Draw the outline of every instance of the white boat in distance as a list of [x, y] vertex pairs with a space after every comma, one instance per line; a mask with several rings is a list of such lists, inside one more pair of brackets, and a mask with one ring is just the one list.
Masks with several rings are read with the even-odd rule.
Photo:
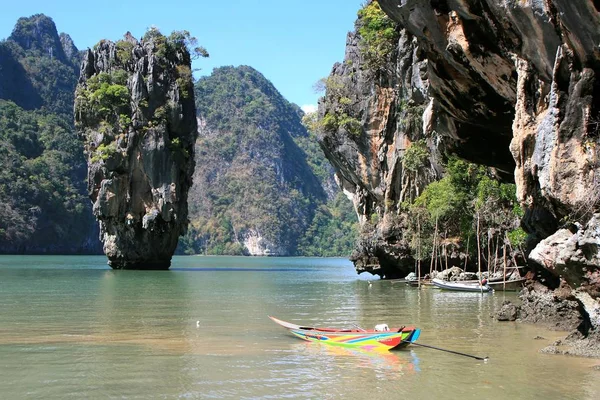
[[431, 280], [432, 284], [440, 289], [457, 291], [476, 292], [488, 292], [493, 290], [486, 284], [482, 285], [477, 282], [472, 283], [468, 283], [456, 281], [446, 281], [439, 279], [435, 278]]

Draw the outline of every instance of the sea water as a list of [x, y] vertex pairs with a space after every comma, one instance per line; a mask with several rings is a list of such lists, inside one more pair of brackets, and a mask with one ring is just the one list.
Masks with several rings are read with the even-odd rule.
[[[113, 271], [107, 266], [105, 256], [0, 256], [0, 399], [286, 399], [382, 399], [397, 398], [436, 399], [600, 399], [600, 372], [594, 368], [600, 360], [542, 354], [538, 351], [564, 334], [514, 322], [498, 322], [490, 317], [506, 299], [518, 302], [516, 294], [502, 293], [487, 294], [448, 292], [432, 289], [418, 289], [364, 275], [358, 276], [347, 259], [296, 258], [174, 257], [171, 271]], [[384, 322], [390, 326], [415, 325], [423, 330], [418, 342], [482, 357], [489, 356], [488, 362], [417, 346], [394, 352], [365, 352], [300, 341], [269, 320], [268, 315], [300, 324], [340, 327], [370, 327]]]

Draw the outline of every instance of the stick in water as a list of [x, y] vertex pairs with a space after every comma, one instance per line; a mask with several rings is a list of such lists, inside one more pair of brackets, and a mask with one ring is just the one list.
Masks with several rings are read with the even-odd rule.
[[485, 361], [488, 360], [488, 357], [480, 357], [463, 353], [446, 349], [444, 349], [428, 345], [416, 343], [415, 342], [403, 341], [403, 342], [412, 344], [413, 345], [424, 347], [433, 349], [447, 352], [455, 354], [473, 358], [479, 360]]

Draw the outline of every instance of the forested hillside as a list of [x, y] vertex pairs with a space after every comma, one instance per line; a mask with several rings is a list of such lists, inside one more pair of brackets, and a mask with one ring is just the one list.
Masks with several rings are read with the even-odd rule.
[[[286, 101], [270, 82], [254, 69], [243, 66], [218, 68], [211, 76], [200, 79], [195, 85], [200, 134], [196, 147], [196, 171], [189, 203], [191, 224], [188, 234], [180, 240], [179, 254], [313, 255], [326, 256], [349, 255], [354, 245], [357, 228], [356, 217], [352, 204], [339, 190], [333, 179], [333, 170], [320, 149], [314, 132], [309, 132], [302, 124], [303, 113], [299, 107]], [[79, 77], [80, 53], [68, 35], [58, 33], [52, 18], [40, 14], [18, 20], [11, 37], [0, 42], [0, 201], [0, 253], [49, 253], [53, 254], [100, 253], [102, 248], [98, 238], [98, 224], [93, 217], [86, 187], [87, 171], [82, 141], [75, 134], [73, 124], [74, 91]]]
[[73, 96], [79, 69], [79, 52], [68, 35], [58, 33], [52, 19], [41, 14], [19, 19], [10, 37], [0, 43], [0, 166], [0, 253], [95, 253], [101, 250], [96, 227], [84, 184], [86, 169], [82, 146], [74, 133], [72, 120]]
[[196, 98], [200, 133], [196, 151], [196, 170], [190, 200], [191, 229], [180, 249], [188, 253], [275, 255], [348, 255], [353, 244], [354, 215], [351, 203], [346, 199], [336, 198], [332, 186], [333, 173], [317, 145], [316, 141], [301, 123], [303, 111], [286, 101], [266, 78], [249, 66], [217, 68], [211, 76], [200, 79], [196, 85]]

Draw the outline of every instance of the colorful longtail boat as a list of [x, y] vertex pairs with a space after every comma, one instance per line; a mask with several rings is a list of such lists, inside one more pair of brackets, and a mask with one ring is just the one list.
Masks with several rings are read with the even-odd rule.
[[359, 328], [351, 329], [323, 328], [302, 326], [280, 320], [269, 315], [270, 319], [289, 330], [295, 336], [308, 341], [324, 343], [330, 345], [346, 347], [359, 348], [365, 350], [394, 350], [403, 348], [416, 341], [420, 335], [420, 329], [411, 326], [398, 328], [388, 328], [384, 330], [379, 329], [375, 330], [364, 330]]

